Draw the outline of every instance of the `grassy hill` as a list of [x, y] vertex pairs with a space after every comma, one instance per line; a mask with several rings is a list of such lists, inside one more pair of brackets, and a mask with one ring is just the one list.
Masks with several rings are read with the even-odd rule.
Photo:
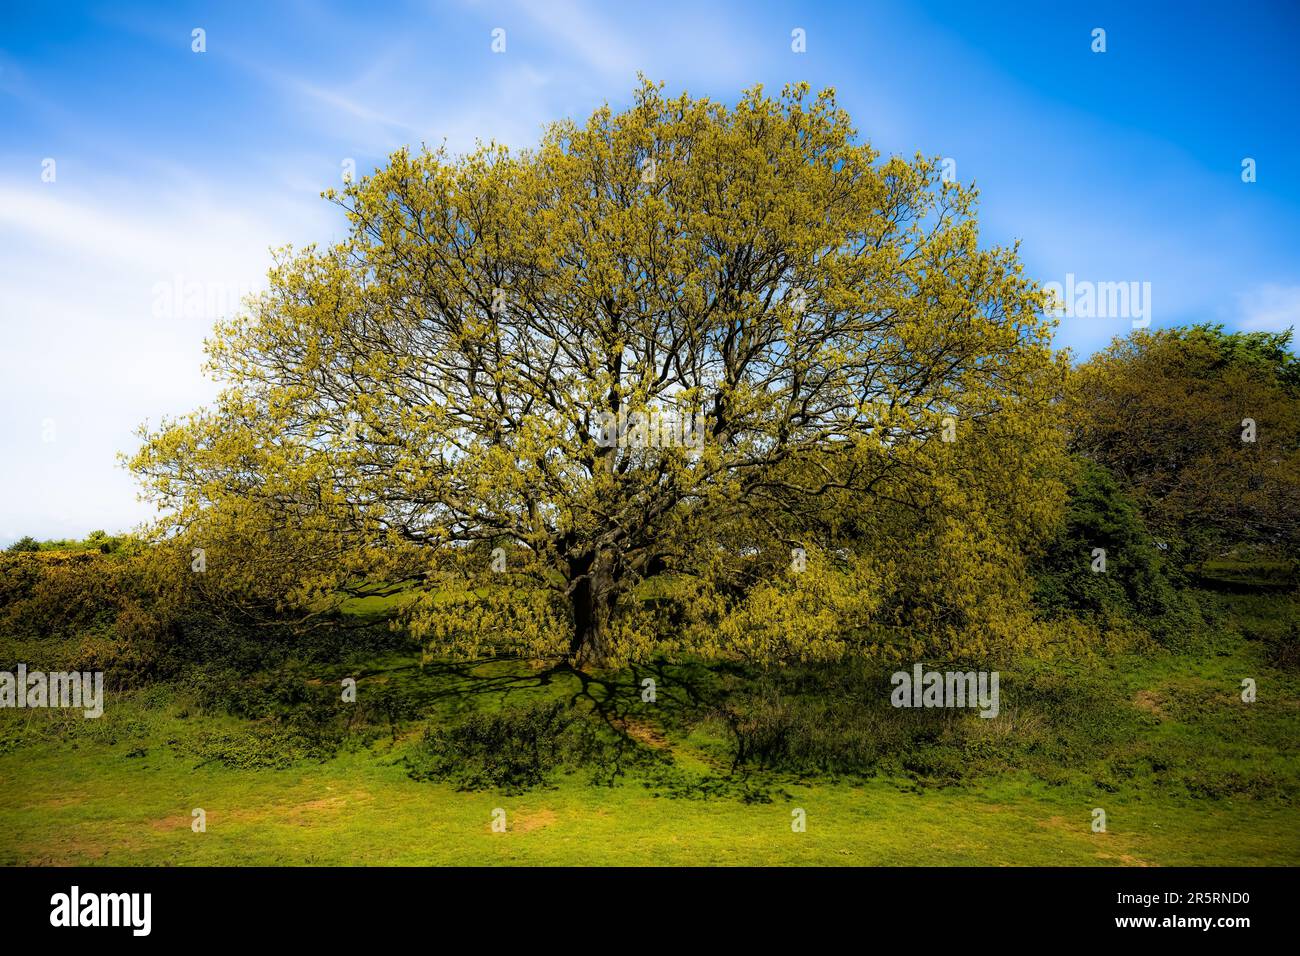
[[[526, 661], [422, 662], [419, 649], [400, 645], [336, 660], [298, 661], [249, 676], [218, 670], [113, 694], [99, 721], [56, 710], [0, 711], [0, 864], [869, 864], [1294, 865], [1300, 862], [1300, 759], [1295, 731], [1300, 701], [1294, 637], [1300, 609], [1293, 594], [1200, 592], [1217, 632], [1209, 647], [1195, 653], [1113, 654], [1082, 661], [1028, 662], [1002, 673], [1002, 710], [993, 720], [953, 711], [891, 711], [883, 691], [889, 668], [855, 667], [754, 672], [738, 666], [660, 665], [589, 675]], [[1244, 677], [1257, 681], [1257, 702], [1239, 700]], [[357, 680], [356, 704], [341, 701], [342, 681]], [[1106, 832], [1092, 832], [1094, 807], [1106, 810]], [[195, 807], [206, 812], [206, 833], [190, 829]], [[505, 832], [492, 831], [496, 810], [505, 811]], [[642, 700], [647, 677], [655, 681], [655, 701]], [[790, 826], [802, 809], [807, 831]]]

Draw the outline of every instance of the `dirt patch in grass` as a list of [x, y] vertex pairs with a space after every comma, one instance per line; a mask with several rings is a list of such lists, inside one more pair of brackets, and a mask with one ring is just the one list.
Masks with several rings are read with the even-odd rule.
[[557, 821], [557, 814], [548, 808], [530, 813], [515, 813], [510, 829], [519, 832], [529, 832], [551, 826]]
[[285, 811], [284, 818], [285, 822], [296, 825], [308, 824], [321, 817], [335, 815], [348, 806], [349, 802], [347, 798], [342, 796], [335, 796], [310, 801], [296, 805]]
[[1133, 702], [1135, 707], [1162, 719], [1165, 715], [1162, 698], [1155, 692], [1148, 690], [1141, 690], [1135, 696]]
[[1098, 852], [1097, 858], [1101, 860], [1113, 861], [1117, 861], [1119, 865], [1127, 866], [1148, 867], [1154, 865], [1129, 854], [1122, 854], [1116, 855]]
[[618, 727], [631, 738], [644, 745], [657, 749], [671, 749], [671, 744], [666, 737], [650, 725], [630, 718], [625, 718], [617, 722]]
[[150, 822], [149, 827], [152, 831], [159, 832], [168, 832], [183, 828], [189, 828], [194, 818], [190, 816], [181, 815], [177, 815], [169, 816], [162, 819]]
[[1095, 853], [1097, 860], [1112, 861], [1109, 865], [1132, 866], [1146, 867], [1153, 864], [1130, 853], [1122, 852], [1131, 841], [1132, 837], [1108, 832], [1092, 832], [1089, 824], [1057, 815], [1036, 821], [1038, 826], [1044, 829], [1076, 833], [1096, 845]]

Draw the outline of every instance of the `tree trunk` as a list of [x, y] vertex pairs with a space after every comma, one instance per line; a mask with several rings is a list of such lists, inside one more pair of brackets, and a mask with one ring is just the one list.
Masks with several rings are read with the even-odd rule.
[[570, 598], [574, 624], [570, 647], [570, 660], [577, 665], [602, 663], [608, 650], [606, 643], [607, 630], [614, 603], [611, 585], [607, 578], [593, 571], [577, 579], [570, 590]]

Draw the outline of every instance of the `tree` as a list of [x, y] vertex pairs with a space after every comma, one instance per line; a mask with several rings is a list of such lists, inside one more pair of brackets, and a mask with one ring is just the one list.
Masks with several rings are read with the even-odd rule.
[[24, 536], [14, 542], [6, 549], [8, 553], [36, 552], [40, 550], [40, 545], [38, 541], [30, 536]]
[[[606, 661], [646, 637], [644, 582], [669, 575], [699, 614], [754, 593], [756, 557], [780, 555], [783, 568], [799, 545], [814, 551], [813, 568], [844, 568], [845, 518], [875, 506], [912, 514], [909, 535], [928, 522], [932, 543], [955, 540], [958, 523], [977, 541], [1044, 522], [1060, 490], [1045, 466], [1059, 444], [1052, 422], [1063, 369], [1052, 357], [1041, 292], [1023, 274], [1015, 249], [979, 249], [972, 190], [943, 180], [934, 160], [878, 160], [827, 91], [813, 97], [802, 84], [773, 99], [755, 87], [733, 108], [705, 99], [669, 98], [644, 81], [627, 112], [599, 109], [586, 124], [554, 123], [535, 150], [517, 153], [489, 144], [466, 156], [398, 150], [385, 168], [329, 197], [345, 210], [352, 232], [332, 249], [281, 253], [266, 293], [209, 342], [210, 368], [228, 383], [215, 408], [163, 424], [133, 463], [181, 528], [218, 522], [245, 545], [288, 528], [311, 538], [263, 564], [274, 575], [310, 566], [300, 600], [377, 578], [371, 562], [386, 561], [385, 580], [407, 572], [439, 585], [418, 604], [416, 629], [440, 643], [464, 632], [457, 608], [474, 608], [473, 644], [507, 631], [534, 649], [552, 648], [561, 633], [572, 659]], [[885, 563], [889, 542], [857, 542]], [[995, 521], [990, 502], [1016, 490]]]
[[[1059, 531], [1034, 563], [1036, 587], [1035, 607], [1052, 617], [1083, 614], [1107, 626], [1125, 619], [1140, 622], [1143, 628], [1163, 642], [1173, 644], [1198, 635], [1202, 624], [1194, 601], [1178, 587], [1182, 580], [1175, 562], [1171, 561], [1167, 542], [1154, 539], [1142, 520], [1139, 508], [1119, 482], [1102, 466], [1085, 458], [1073, 462], [1069, 499]], [[1099, 548], [1105, 552], [1105, 572], [1099, 573], [1095, 565], [1095, 550]]]
[[1076, 451], [1106, 466], [1131, 488], [1151, 527], [1166, 538], [1184, 543], [1195, 557], [1242, 542], [1288, 550], [1300, 542], [1300, 362], [1289, 350], [1292, 333], [1226, 333], [1216, 324], [1134, 333], [1085, 362], [1073, 378], [1069, 408], [1071, 444]]

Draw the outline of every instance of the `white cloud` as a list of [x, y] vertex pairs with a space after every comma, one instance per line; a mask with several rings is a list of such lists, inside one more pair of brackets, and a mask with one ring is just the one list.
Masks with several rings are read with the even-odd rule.
[[1265, 331], [1276, 332], [1300, 326], [1300, 285], [1288, 286], [1272, 283], [1266, 283], [1239, 295], [1238, 304], [1240, 317], [1237, 324], [1242, 331]]
[[570, 0], [553, 0], [544, 4], [521, 3], [517, 8], [528, 16], [534, 28], [546, 35], [554, 46], [572, 53], [594, 70], [609, 76], [624, 76], [630, 71], [634, 72], [645, 55], [626, 41], [621, 35], [598, 15]]
[[138, 425], [195, 408], [212, 399], [216, 386], [202, 375], [202, 343], [220, 309], [237, 308], [233, 297], [211, 296], [212, 309], [186, 312], [184, 299], [170, 317], [155, 310], [159, 297], [177, 284], [203, 295], [260, 287], [271, 260], [268, 248], [296, 238], [321, 237], [328, 206], [307, 196], [295, 202], [273, 195], [221, 194], [193, 174], [179, 182], [143, 184], [131, 189], [115, 181], [42, 184], [35, 174], [27, 181], [0, 181], [0, 318], [0, 461], [0, 546], [24, 533], [42, 537], [80, 536], [96, 528], [120, 531], [149, 516], [149, 507], [136, 501], [134, 480], [117, 466], [116, 453], [134, 450]]

